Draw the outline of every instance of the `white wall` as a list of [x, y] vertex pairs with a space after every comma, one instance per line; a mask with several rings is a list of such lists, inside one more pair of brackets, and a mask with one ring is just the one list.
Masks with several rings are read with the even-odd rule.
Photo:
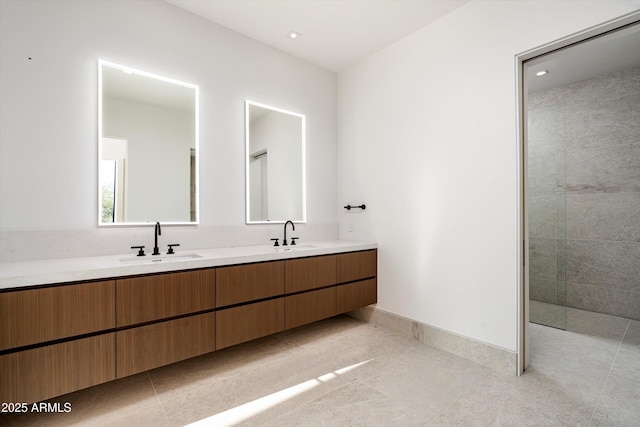
[[269, 237], [281, 237], [282, 226], [245, 225], [244, 100], [249, 99], [307, 115], [308, 203], [308, 224], [300, 229], [300, 240], [337, 238], [336, 155], [336, 78], [334, 74], [247, 38], [162, 1], [42, 0], [1, 0], [0, 5], [0, 188], [0, 226], [2, 233], [2, 260], [90, 255], [127, 252], [132, 244], [153, 244], [153, 233], [150, 227], [130, 229], [97, 229], [97, 62], [99, 58], [198, 85], [200, 89], [200, 226], [163, 229], [163, 238], [180, 242], [183, 248], [269, 243]]
[[517, 349], [518, 266], [519, 238], [520, 168], [518, 162], [515, 55], [619, 16], [638, 8], [631, 1], [535, 1], [474, 1], [338, 75], [338, 175], [340, 204], [367, 203], [366, 211], [341, 212], [340, 237], [347, 239], [375, 239], [379, 245], [378, 308], [439, 328], [513, 351]]

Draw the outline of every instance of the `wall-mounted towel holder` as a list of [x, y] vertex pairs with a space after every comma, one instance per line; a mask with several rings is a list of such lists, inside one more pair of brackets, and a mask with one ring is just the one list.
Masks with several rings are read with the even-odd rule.
[[364, 210], [366, 209], [366, 205], [364, 204], [360, 205], [354, 206], [351, 205], [347, 205], [343, 207], [348, 210], [349, 210], [357, 208]]

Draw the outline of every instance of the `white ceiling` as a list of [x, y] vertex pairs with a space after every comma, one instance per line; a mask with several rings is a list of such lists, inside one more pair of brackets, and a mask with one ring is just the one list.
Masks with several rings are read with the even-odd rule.
[[[166, 0], [167, 2], [254, 39], [334, 72], [338, 72], [435, 21], [471, 0]], [[289, 37], [291, 30], [303, 35], [295, 40]]]
[[[164, 0], [169, 3], [270, 46], [337, 73], [429, 24], [460, 7], [471, 0]], [[640, 64], [640, 24], [634, 28], [574, 46], [529, 62], [527, 74], [528, 90], [532, 92], [577, 81]], [[546, 68], [550, 73], [542, 78], [533, 77], [534, 72]], [[289, 37], [291, 30], [300, 33], [301, 37], [294, 40]]]
[[[612, 72], [640, 65], [640, 24], [636, 24], [584, 42], [579, 43], [549, 54], [530, 60], [526, 65], [526, 73], [527, 91], [531, 93], [576, 82]], [[542, 70], [547, 70], [549, 74], [539, 77], [535, 76], [535, 73]]]

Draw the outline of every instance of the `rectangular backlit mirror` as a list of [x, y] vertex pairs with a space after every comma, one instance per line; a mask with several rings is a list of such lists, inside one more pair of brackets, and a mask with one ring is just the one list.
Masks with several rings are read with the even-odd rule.
[[282, 222], [289, 220], [300, 222], [306, 222], [305, 147], [305, 115], [250, 101], [245, 102], [246, 167], [246, 215], [248, 224]]
[[99, 225], [138, 224], [155, 223], [194, 224], [198, 222], [198, 86], [101, 60], [99, 64], [99, 156], [98, 221]]

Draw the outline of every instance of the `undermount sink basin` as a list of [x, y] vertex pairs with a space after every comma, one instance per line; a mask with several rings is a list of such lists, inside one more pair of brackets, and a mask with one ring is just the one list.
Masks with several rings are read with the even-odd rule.
[[150, 255], [139, 257], [138, 256], [126, 258], [121, 258], [120, 262], [132, 264], [148, 264], [158, 262], [163, 262], [180, 261], [192, 259], [202, 258], [202, 256], [194, 253], [188, 253], [184, 254], [160, 255], [155, 256]]
[[312, 245], [289, 245], [291, 246], [275, 247], [274, 248], [275, 252], [295, 252], [307, 250], [316, 248]]

